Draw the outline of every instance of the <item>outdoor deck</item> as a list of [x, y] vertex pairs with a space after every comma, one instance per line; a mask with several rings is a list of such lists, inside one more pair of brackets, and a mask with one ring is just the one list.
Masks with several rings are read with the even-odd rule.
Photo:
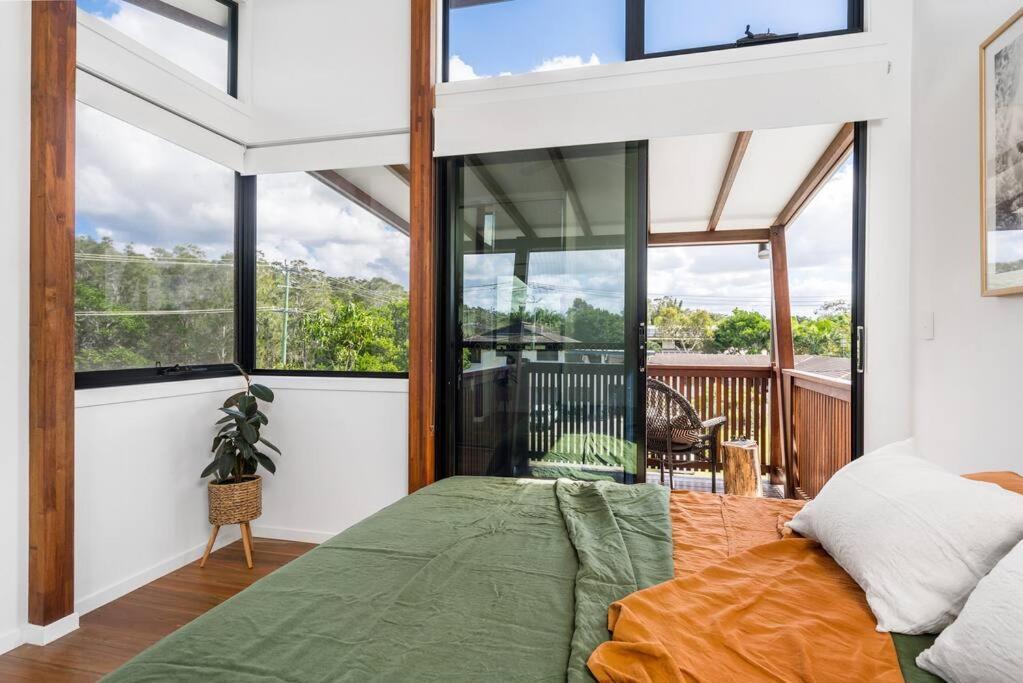
[[[626, 438], [626, 407], [624, 374], [620, 365], [536, 362], [467, 372], [463, 376], [458, 461], [458, 471], [463, 474], [512, 474], [529, 470], [536, 476], [560, 476], [566, 470], [605, 474], [635, 471], [635, 448]], [[851, 460], [851, 383], [847, 379], [795, 370], [780, 371], [770, 364], [752, 363], [747, 356], [718, 356], [715, 364], [649, 365], [647, 375], [664, 382], [684, 395], [704, 419], [723, 415], [728, 420], [721, 431], [722, 440], [749, 438], [760, 444], [761, 474], [774, 495], [780, 490], [789, 497], [813, 498], [833, 473]], [[676, 488], [710, 490], [709, 472], [675, 472]], [[660, 471], [651, 471], [647, 481], [660, 481]], [[502, 453], [522, 454], [515, 460]]]

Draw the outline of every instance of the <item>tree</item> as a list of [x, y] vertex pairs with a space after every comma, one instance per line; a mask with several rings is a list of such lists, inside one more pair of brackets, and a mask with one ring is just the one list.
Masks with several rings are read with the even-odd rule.
[[681, 300], [664, 298], [656, 301], [649, 314], [649, 320], [657, 329], [658, 337], [675, 341], [686, 353], [706, 352], [712, 350], [713, 329], [722, 316], [700, 309], [692, 309], [684, 308]]
[[759, 312], [734, 309], [731, 315], [720, 321], [714, 330], [712, 348], [716, 353], [743, 354], [764, 354], [769, 350], [771, 341], [771, 325], [769, 320]]
[[581, 298], [576, 298], [566, 314], [565, 319], [565, 335], [580, 342], [585, 346], [601, 346], [617, 348], [623, 348], [625, 335], [623, 314], [614, 313], [605, 309], [594, 307]]

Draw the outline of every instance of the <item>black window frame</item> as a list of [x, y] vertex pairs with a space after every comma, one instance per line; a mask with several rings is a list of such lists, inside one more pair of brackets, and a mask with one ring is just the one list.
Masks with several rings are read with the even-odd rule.
[[[758, 42], [747, 45], [737, 45], [736, 42], [657, 52], [647, 52], [645, 48], [645, 0], [623, 0], [625, 4], [625, 62], [731, 49], [743, 49], [780, 42], [792, 42], [864, 32], [864, 12], [865, 0], [847, 0], [848, 10], [848, 28], [829, 31], [801, 34], [793, 38], [784, 38], [779, 40]], [[450, 40], [449, 36], [450, 0], [443, 0], [442, 15], [442, 82], [449, 83], [449, 70]]]
[[330, 377], [408, 379], [409, 372], [379, 372], [322, 370], [312, 369], [304, 370], [263, 368], [256, 366], [257, 352], [257, 333], [256, 269], [258, 258], [257, 241], [258, 229], [257, 202], [258, 176], [239, 176], [237, 193], [239, 200], [236, 206], [239, 233], [236, 242], [236, 262], [238, 266], [237, 284], [238, 288], [236, 321], [237, 339], [237, 361], [251, 375], [298, 377]]
[[[75, 390], [88, 389], [222, 377], [237, 375], [239, 370], [232, 364], [181, 365], [101, 370], [75, 371]], [[234, 257], [235, 279], [235, 334], [236, 362], [242, 360], [240, 353], [240, 329], [238, 325], [240, 309], [240, 273], [243, 266], [238, 249], [239, 236], [245, 232], [242, 228], [241, 204], [245, 199], [240, 189], [242, 176], [236, 173], [235, 192], [235, 243], [236, 249]], [[228, 72], [227, 95], [237, 98], [238, 73], [238, 3], [234, 0], [215, 0], [229, 8], [228, 47]]]

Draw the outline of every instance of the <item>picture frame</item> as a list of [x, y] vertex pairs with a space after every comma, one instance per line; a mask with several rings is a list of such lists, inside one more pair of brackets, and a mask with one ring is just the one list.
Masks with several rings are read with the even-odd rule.
[[1023, 294], [1023, 20], [1023, 9], [1019, 9], [980, 45], [980, 215], [981, 293], [984, 297]]

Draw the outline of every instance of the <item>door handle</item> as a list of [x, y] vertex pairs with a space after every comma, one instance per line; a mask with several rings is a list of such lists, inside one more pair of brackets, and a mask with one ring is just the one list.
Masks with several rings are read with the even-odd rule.
[[856, 370], [857, 374], [863, 374], [865, 366], [864, 355], [865, 345], [864, 341], [865, 331], [863, 324], [856, 327], [855, 341], [856, 347]]

